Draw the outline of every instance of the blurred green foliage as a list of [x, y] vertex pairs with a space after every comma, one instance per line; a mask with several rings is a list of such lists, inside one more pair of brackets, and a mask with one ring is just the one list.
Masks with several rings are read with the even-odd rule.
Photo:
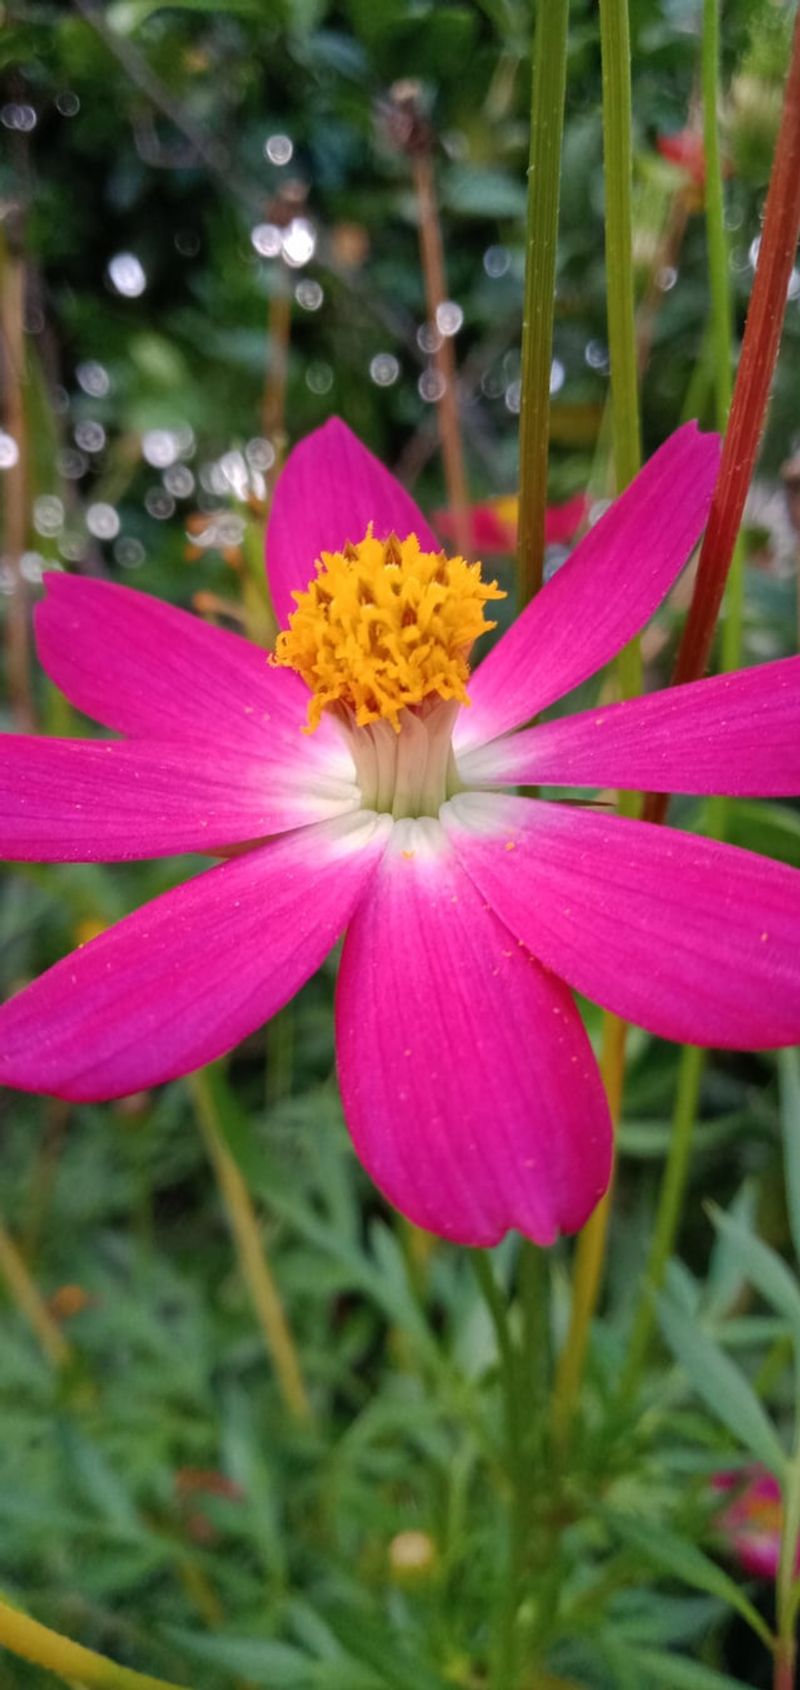
[[[494, 1334], [463, 1254], [426, 1243], [388, 1215], [361, 1175], [346, 1139], [333, 1079], [330, 966], [273, 1025], [238, 1052], [219, 1079], [224, 1129], [255, 1200], [316, 1409], [311, 1428], [287, 1420], [241, 1280], [185, 1086], [97, 1109], [15, 1098], [4, 1105], [0, 1211], [70, 1343], [71, 1361], [56, 1373], [15, 1308], [4, 1306], [0, 1328], [0, 1587], [51, 1625], [144, 1669], [200, 1686], [423, 1690], [485, 1685], [491, 1622], [503, 1599], [505, 1472]], [[464, 312], [456, 343], [467, 465], [475, 497], [514, 490], [531, 20], [524, 0], [207, 0], [13, 3], [2, 36], [2, 256], [24, 260], [29, 523], [24, 571], [35, 595], [43, 565], [108, 574], [268, 636], [260, 557], [265, 500], [284, 446], [337, 411], [435, 507], [444, 501], [434, 406], [422, 397], [424, 298], [409, 161], [390, 143], [385, 104], [397, 79], [414, 78], [433, 127], [450, 296]], [[707, 1476], [784, 1438], [793, 1403], [791, 1352], [797, 1325], [747, 1238], [789, 1249], [775, 1059], [715, 1056], [707, 1067], [683, 1251], [662, 1301], [665, 1347], [633, 1400], [619, 1401], [618, 1375], [674, 1099], [677, 1052], [635, 1033], [621, 1142], [619, 1207], [606, 1308], [594, 1342], [583, 1416], [553, 1538], [553, 1491], [533, 1496], [528, 1634], [543, 1669], [530, 1686], [706, 1687], [769, 1682], [764, 1650], [747, 1629], [749, 1597], [770, 1620], [769, 1599], [718, 1559]], [[655, 144], [696, 120], [700, 7], [696, 0], [633, 0], [637, 264], [648, 346], [643, 398], [648, 449], [687, 414], [712, 417], [705, 240], [696, 186]], [[598, 28], [594, 0], [572, 6], [554, 371], [552, 494], [606, 489], [602, 420], [607, 391]], [[728, 222], [738, 325], [744, 320], [792, 11], [769, 0], [730, 0], [723, 32]], [[0, 892], [3, 986], [9, 990], [195, 864], [14, 870]], [[792, 298], [771, 414], [748, 581], [746, 661], [787, 653], [796, 646], [793, 546], [776, 472], [800, 438], [796, 375], [800, 304]], [[740, 804], [730, 806], [730, 839], [800, 866], [800, 817], [795, 806]], [[543, 1327], [564, 1336], [569, 1250], [557, 1249]], [[430, 1561], [415, 1572], [399, 1565], [398, 1534], [414, 1530], [430, 1539]], [[41, 718], [50, 731], [87, 731], [43, 684]], [[0, 1690], [53, 1681], [0, 1655]], [[651, 682], [667, 676], [677, 612], [651, 655]], [[711, 1194], [736, 1220], [715, 1231], [701, 1204]], [[676, 805], [678, 823], [704, 828], [705, 806]], [[500, 1280], [512, 1279], [515, 1245], [496, 1252]], [[279, 382], [287, 307], [290, 324], [286, 393]], [[798, 1106], [786, 1071], [783, 1114]]]

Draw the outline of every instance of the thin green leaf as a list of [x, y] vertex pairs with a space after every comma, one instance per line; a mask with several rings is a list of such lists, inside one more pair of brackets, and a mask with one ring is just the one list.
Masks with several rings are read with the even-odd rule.
[[796, 1345], [800, 1346], [800, 1284], [776, 1252], [740, 1221], [723, 1211], [715, 1204], [709, 1204], [709, 1211], [712, 1221], [719, 1231], [736, 1246], [743, 1272], [760, 1295], [788, 1320], [793, 1330]]
[[169, 1625], [164, 1628], [164, 1635], [191, 1660], [225, 1669], [269, 1690], [308, 1690], [313, 1664], [305, 1652], [274, 1639], [221, 1635], [205, 1636], [181, 1627]]
[[742, 1690], [743, 1682], [692, 1660], [687, 1657], [664, 1651], [645, 1649], [627, 1650], [628, 1656], [655, 1684], [664, 1686], [666, 1690]]
[[786, 1465], [786, 1457], [771, 1423], [748, 1381], [708, 1334], [695, 1323], [684, 1308], [677, 1309], [673, 1302], [662, 1296], [658, 1301], [659, 1318], [665, 1340], [710, 1411], [752, 1455], [782, 1480]]
[[784, 1158], [787, 1207], [791, 1234], [796, 1256], [800, 1262], [800, 1053], [796, 1048], [780, 1051], [778, 1058], [780, 1082], [780, 1105]]
[[616, 1513], [606, 1516], [612, 1529], [621, 1540], [656, 1566], [694, 1588], [719, 1598], [737, 1611], [769, 1649], [772, 1644], [771, 1633], [765, 1621], [732, 1578], [695, 1544], [666, 1529], [661, 1521], [655, 1531], [651, 1525], [630, 1517]]

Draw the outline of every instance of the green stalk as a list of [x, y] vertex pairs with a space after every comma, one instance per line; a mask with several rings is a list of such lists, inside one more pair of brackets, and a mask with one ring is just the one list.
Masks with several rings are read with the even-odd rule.
[[177, 1686], [119, 1665], [106, 1657], [75, 1643], [0, 1600], [0, 1647], [71, 1682], [78, 1678], [83, 1686], [94, 1686], [98, 1690], [180, 1690]]
[[729, 277], [729, 255], [724, 223], [724, 197], [718, 121], [720, 33], [719, 28], [719, 0], [704, 0], [702, 54], [703, 140], [706, 172], [705, 187], [705, 215], [711, 310], [711, 335], [714, 353], [717, 428], [723, 433], [726, 427], [732, 392], [733, 311]]
[[207, 1068], [188, 1075], [187, 1084], [193, 1101], [196, 1118], [217, 1182], [217, 1186], [234, 1242], [239, 1268], [264, 1339], [266, 1351], [275, 1369], [276, 1380], [284, 1405], [296, 1421], [310, 1423], [313, 1416], [296, 1346], [268, 1258], [250, 1192], [227, 1140], [222, 1106], [224, 1094], [214, 1069]]
[[516, 1685], [521, 1660], [528, 1662], [526, 1643], [530, 1643], [531, 1618], [526, 1622], [522, 1606], [532, 1547], [532, 1513], [542, 1482], [545, 1424], [543, 1411], [550, 1367], [548, 1332], [546, 1269], [544, 1252], [522, 1240], [517, 1268], [517, 1305], [521, 1326], [515, 1343], [506, 1302], [498, 1286], [489, 1252], [474, 1250], [469, 1254], [497, 1339], [500, 1383], [503, 1397], [506, 1442], [505, 1465], [509, 1483], [507, 1506], [507, 1551], [495, 1632], [492, 1641], [491, 1690], [509, 1690]]
[[0, 1219], [0, 1284], [4, 1283], [16, 1307], [35, 1335], [48, 1362], [56, 1369], [64, 1368], [71, 1360], [73, 1352], [51, 1312], [19, 1248]]
[[[615, 486], [618, 494], [632, 481], [641, 466], [641, 453], [632, 242], [632, 111], [630, 33], [627, 0], [600, 0], [600, 13], [606, 221], [606, 280]], [[616, 667], [623, 698], [637, 696], [643, 688], [639, 641], [634, 641], [619, 656]]]
[[[702, 57], [703, 137], [706, 168], [705, 213], [711, 308], [710, 324], [715, 370], [716, 426], [722, 434], [726, 430], [732, 395], [732, 352], [734, 341], [733, 304], [730, 283], [729, 255], [724, 220], [724, 190], [718, 125], [720, 40], [719, 0], [704, 0]], [[737, 543], [727, 585], [721, 647], [721, 666], [724, 671], [734, 670], [740, 665], [744, 600], [744, 554], [741, 542]]]
[[[764, 425], [786, 310], [788, 287], [800, 232], [800, 13], [794, 26], [792, 50], [780, 123], [763, 218], [762, 235], [718, 477], [699, 560], [694, 592], [672, 677], [673, 685], [701, 677], [707, 664]], [[650, 819], [664, 819], [664, 795], [651, 795], [646, 809]]]
[[481, 1249], [470, 1251], [470, 1258], [480, 1290], [486, 1304], [495, 1334], [498, 1349], [499, 1371], [504, 1404], [507, 1443], [506, 1458], [509, 1474], [513, 1474], [519, 1445], [519, 1429], [517, 1416], [516, 1361], [505, 1299], [496, 1282], [491, 1258], [488, 1252]]
[[[637, 473], [641, 462], [632, 246], [632, 132], [630, 42], [627, 0], [600, 0], [606, 216], [606, 278], [615, 490], [620, 493]], [[581, 1234], [574, 1260], [570, 1322], [557, 1370], [552, 1403], [553, 1435], [563, 1458], [567, 1446], [582, 1384], [589, 1334], [601, 1291], [611, 1210], [609, 1191]], [[603, 1022], [603, 1054], [601, 1067], [614, 1127], [618, 1122], [623, 1093], [627, 1026], [617, 1017], [606, 1012]], [[634, 640], [618, 655], [616, 669], [622, 698], [636, 697], [643, 689], [639, 640]], [[619, 812], [633, 817], [639, 810], [638, 794], [622, 793]]]
[[[794, 1450], [788, 1467], [782, 1495], [783, 1516], [779, 1563], [776, 1585], [776, 1600], [778, 1633], [776, 1641], [774, 1668], [774, 1690], [791, 1690], [795, 1683], [797, 1650], [796, 1631], [797, 1589], [795, 1574], [798, 1538], [800, 1531], [800, 1423], [796, 1430]], [[795, 1411], [800, 1416], [800, 1402]]]
[[517, 1618], [521, 1595], [524, 1552], [524, 1520], [525, 1492], [523, 1450], [523, 1427], [520, 1416], [519, 1383], [519, 1359], [511, 1334], [506, 1302], [497, 1284], [490, 1254], [482, 1250], [472, 1250], [470, 1257], [479, 1287], [487, 1307], [496, 1336], [505, 1426], [505, 1466], [510, 1488], [507, 1505], [507, 1546], [505, 1571], [492, 1650], [491, 1690], [502, 1690], [515, 1682], [518, 1653]]
[[606, 279], [615, 480], [618, 493], [635, 477], [641, 461], [632, 246], [632, 136], [630, 38], [627, 0], [600, 0], [606, 224]]
[[[635, 1314], [621, 1390], [627, 1396], [637, 1383], [653, 1331], [656, 1298], [678, 1235], [686, 1187], [706, 1053], [697, 1047], [685, 1046], [681, 1054], [670, 1144], [659, 1195], [655, 1225], [640, 1300]], [[717, 426], [725, 431], [732, 395], [733, 312], [729, 277], [728, 246], [724, 223], [724, 195], [718, 131], [719, 85], [719, 0], [704, 0], [702, 60], [706, 178], [705, 208], [711, 303], [710, 336], [714, 354], [715, 403]], [[741, 665], [743, 633], [743, 551], [738, 543], [726, 590], [721, 666], [726, 672]], [[727, 821], [727, 800], [715, 798], [708, 807], [709, 835], [724, 840]]]
[[668, 1153], [662, 1178], [655, 1224], [644, 1278], [630, 1338], [628, 1353], [620, 1385], [620, 1394], [623, 1400], [630, 1395], [638, 1381], [653, 1329], [655, 1314], [655, 1297], [663, 1282], [666, 1266], [672, 1254], [679, 1226], [688, 1176], [702, 1075], [707, 1052], [698, 1047], [686, 1046], [682, 1049], [679, 1067], [677, 1091]]
[[522, 342], [518, 540], [519, 597], [521, 610], [536, 595], [543, 582], [549, 434], [550, 390], [555, 293], [561, 152], [563, 130], [569, 0], [539, 0], [534, 50], [526, 237], [526, 262]]

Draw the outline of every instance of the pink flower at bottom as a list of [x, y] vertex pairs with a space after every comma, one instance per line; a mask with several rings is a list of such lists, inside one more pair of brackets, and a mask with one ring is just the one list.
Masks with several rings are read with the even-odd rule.
[[[779, 1484], [775, 1477], [761, 1466], [754, 1464], [742, 1470], [721, 1472], [715, 1475], [712, 1483], [715, 1490], [733, 1494], [717, 1516], [716, 1527], [745, 1572], [775, 1580], [779, 1570], [783, 1516], [782, 1496]], [[800, 1542], [795, 1554], [795, 1576], [800, 1572]]]
[[800, 792], [800, 658], [518, 729], [607, 663], [643, 627], [672, 586], [703, 529], [718, 465], [718, 442], [687, 425], [661, 448], [472, 675], [467, 656], [497, 589], [482, 582], [479, 566], [444, 557], [415, 503], [342, 424], [333, 420], [294, 449], [277, 484], [268, 533], [269, 580], [282, 632], [275, 657], [167, 605], [117, 585], [53, 575], [36, 623], [42, 664], [74, 705], [125, 738], [75, 742], [6, 736], [0, 761], [0, 848], [14, 860], [122, 860], [201, 850], [227, 859], [148, 904], [51, 969], [0, 1009], [0, 1076], [7, 1085], [84, 1101], [146, 1089], [220, 1057], [280, 1009], [345, 934], [336, 1001], [338, 1069], [345, 1114], [360, 1159], [388, 1199], [418, 1225], [464, 1244], [491, 1245], [512, 1227], [545, 1244], [583, 1224], [608, 1184], [612, 1137], [603, 1086], [570, 987], [666, 1039], [754, 1049], [800, 1040], [800, 873], [754, 854], [588, 808], [515, 796], [514, 787], [619, 788], [777, 796]]

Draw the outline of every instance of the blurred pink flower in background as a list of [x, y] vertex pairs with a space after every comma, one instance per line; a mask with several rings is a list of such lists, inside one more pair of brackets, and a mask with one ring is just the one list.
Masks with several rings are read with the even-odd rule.
[[782, 796], [800, 792], [800, 659], [792, 658], [517, 730], [602, 668], [648, 621], [680, 573], [704, 526], [718, 465], [718, 441], [688, 425], [668, 440], [470, 676], [468, 648], [486, 625], [482, 606], [499, 594], [474, 565], [448, 558], [409, 495], [343, 425], [334, 419], [294, 449], [276, 486], [268, 533], [269, 583], [281, 633], [274, 664], [256, 646], [143, 594], [104, 582], [52, 574], [36, 622], [41, 663], [72, 704], [124, 738], [97, 742], [6, 736], [0, 758], [0, 850], [17, 861], [118, 861], [199, 850], [228, 859], [146, 905], [53, 967], [0, 1010], [0, 1076], [8, 1085], [83, 1101], [140, 1091], [217, 1059], [262, 1025], [303, 985], [345, 933], [335, 1006], [338, 1070], [346, 1120], [363, 1164], [391, 1202], [421, 1227], [463, 1243], [489, 1246], [513, 1226], [544, 1245], [582, 1225], [606, 1188], [611, 1168], [611, 1127], [601, 1078], [570, 987], [665, 1039], [758, 1049], [800, 1040], [800, 873], [754, 854], [589, 807], [515, 796], [523, 786]]
[[[677, 131], [659, 134], [656, 138], [656, 148], [661, 157], [680, 170], [686, 180], [683, 192], [688, 209], [693, 212], [701, 212], [704, 202], [707, 170], [704, 139], [702, 130], [693, 126], [687, 126]], [[721, 164], [723, 175], [729, 177], [734, 173], [731, 159], [723, 153]]]
[[[513, 554], [516, 548], [519, 501], [517, 495], [506, 495], [471, 506], [467, 514], [468, 530], [474, 551], [484, 556]], [[550, 506], [546, 510], [545, 541], [547, 545], [564, 544], [573, 539], [585, 520], [588, 510], [588, 500], [584, 494], [579, 494], [567, 500]], [[457, 538], [458, 524], [454, 511], [441, 509], [433, 513], [433, 523], [437, 533], [450, 542]]]
[[[722, 1471], [713, 1478], [713, 1489], [730, 1494], [730, 1498], [716, 1518], [717, 1529], [746, 1572], [773, 1580], [777, 1577], [779, 1568], [783, 1514], [780, 1486], [774, 1476], [761, 1466], [755, 1464], [738, 1471]], [[795, 1574], [800, 1573], [800, 1541], [795, 1558]]]
[[656, 146], [660, 155], [668, 161], [680, 167], [697, 186], [704, 186], [706, 175], [705, 151], [702, 131], [692, 127], [686, 127], [678, 131], [659, 134], [656, 139]]

